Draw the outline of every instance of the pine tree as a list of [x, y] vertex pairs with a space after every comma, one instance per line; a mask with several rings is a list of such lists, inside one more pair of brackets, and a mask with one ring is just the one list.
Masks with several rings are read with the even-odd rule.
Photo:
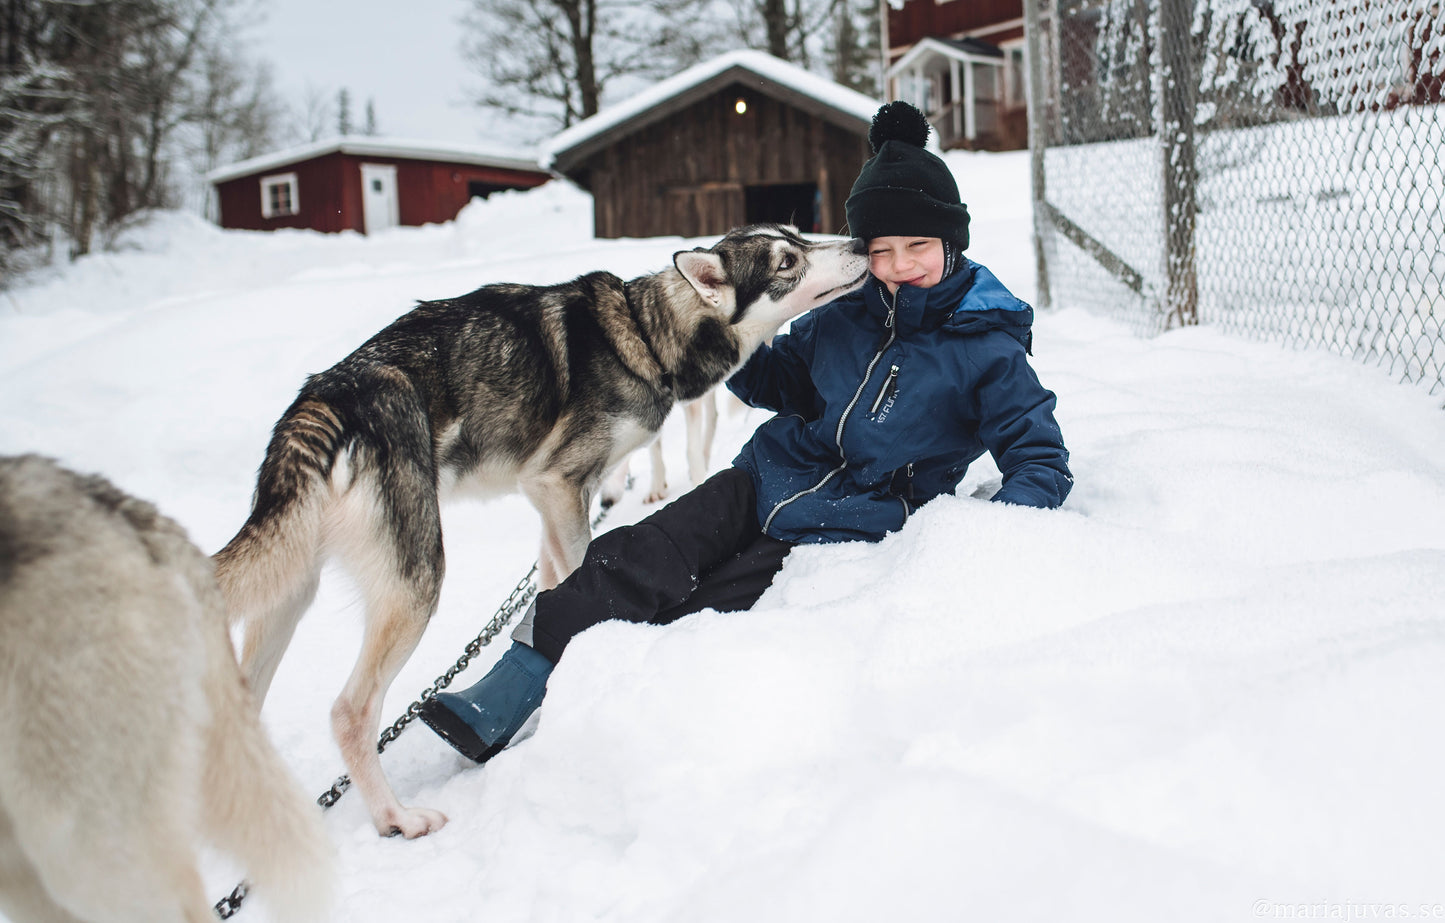
[[342, 88], [338, 93], [337, 101], [338, 113], [338, 131], [342, 137], [350, 135], [352, 128], [350, 106], [350, 95], [348, 89]]

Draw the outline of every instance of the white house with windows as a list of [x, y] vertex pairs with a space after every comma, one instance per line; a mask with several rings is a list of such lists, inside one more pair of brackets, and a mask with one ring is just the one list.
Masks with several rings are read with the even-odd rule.
[[1001, 150], [1023, 148], [1027, 141], [1027, 107], [1023, 42], [1021, 38], [998, 46], [974, 37], [952, 38], [925, 37], [915, 43], [889, 67], [886, 76], [890, 98], [906, 100], [924, 112], [938, 131], [940, 147]]

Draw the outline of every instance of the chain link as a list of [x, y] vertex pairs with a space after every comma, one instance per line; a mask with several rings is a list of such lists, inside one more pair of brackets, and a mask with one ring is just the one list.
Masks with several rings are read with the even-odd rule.
[[[1438, 4], [1397, 0], [1261, 3], [1244, 0], [1025, 0], [1024, 17], [1029, 26], [1035, 217], [1042, 267], [1039, 301], [1110, 315], [1144, 336], [1196, 319], [1232, 334], [1333, 351], [1439, 393], [1445, 392], [1445, 226], [1440, 219], [1445, 186], [1445, 19]], [[948, 86], [947, 61], [924, 65], [928, 77]]]
[[[377, 745], [378, 753], [383, 752], [419, 714], [423, 703], [448, 687], [456, 676], [466, 669], [472, 660], [504, 630], [519, 611], [524, 609], [538, 593], [536, 579], [538, 564], [534, 562], [528, 572], [518, 583], [480, 633], [466, 645], [461, 656], [411, 703], [394, 723], [381, 732]], [[219, 919], [229, 919], [239, 911], [249, 889], [249, 882], [241, 881], [230, 894], [215, 904], [214, 910]], [[343, 774], [316, 799], [324, 811], [335, 805], [352, 784], [349, 775]], [[603, 507], [591, 523], [593, 530], [605, 519], [610, 507]], [[631, 490], [633, 479], [629, 475], [625, 489]]]
[[241, 881], [229, 895], [217, 902], [214, 909], [217, 916], [221, 919], [229, 919], [238, 912], [249, 890], [249, 885], [248, 881]]

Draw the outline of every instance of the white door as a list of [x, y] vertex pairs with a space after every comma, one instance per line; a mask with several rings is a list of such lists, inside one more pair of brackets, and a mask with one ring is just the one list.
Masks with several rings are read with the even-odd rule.
[[363, 192], [363, 208], [364, 232], [368, 234], [399, 225], [399, 209], [395, 165], [361, 164], [361, 173]]

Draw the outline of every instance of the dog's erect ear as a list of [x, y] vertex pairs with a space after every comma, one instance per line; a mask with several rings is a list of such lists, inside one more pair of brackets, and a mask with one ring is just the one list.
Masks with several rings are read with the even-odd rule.
[[721, 259], [717, 254], [706, 250], [697, 249], [690, 251], [680, 251], [674, 254], [674, 265], [700, 296], [714, 306], [720, 306], [723, 302], [723, 291], [728, 283]]

